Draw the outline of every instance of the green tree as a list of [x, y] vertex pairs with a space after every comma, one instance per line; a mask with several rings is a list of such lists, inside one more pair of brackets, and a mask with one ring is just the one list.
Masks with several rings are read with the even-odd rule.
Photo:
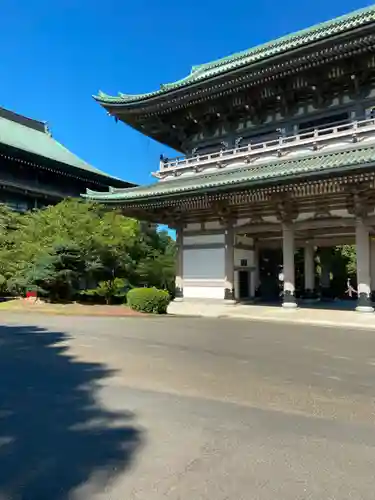
[[136, 270], [137, 284], [146, 286], [159, 288], [168, 290], [173, 297], [174, 293], [175, 272], [176, 252], [176, 246], [174, 240], [164, 231], [158, 232], [154, 230], [154, 232], [149, 231], [142, 242], [142, 252], [138, 260], [138, 264]]
[[116, 210], [110, 211], [100, 205], [79, 200], [71, 199], [41, 210], [32, 211], [21, 216], [4, 207], [0, 207], [0, 287], [6, 288], [13, 293], [20, 294], [33, 287], [54, 300], [68, 300], [76, 295], [78, 289], [97, 290], [96, 296], [103, 296], [108, 303], [112, 297], [119, 297], [123, 290], [142, 284], [164, 288], [173, 293], [175, 260], [175, 243], [166, 233], [157, 231], [155, 227], [124, 216]]
[[129, 285], [126, 279], [117, 278], [109, 280], [99, 282], [96, 288], [92, 289], [85, 290], [82, 292], [82, 296], [90, 297], [94, 298], [94, 300], [98, 297], [103, 298], [107, 305], [111, 304], [115, 301], [125, 301], [126, 294], [129, 289]]
[[19, 228], [20, 222], [20, 215], [9, 208], [5, 204], [0, 204], [0, 293], [3, 295], [7, 293], [7, 281], [13, 274], [16, 268], [16, 260], [14, 257], [16, 247], [15, 242], [15, 236]]
[[53, 301], [68, 301], [73, 299], [78, 292], [81, 279], [85, 270], [85, 263], [79, 248], [72, 243], [58, 245], [47, 252], [39, 256], [33, 264], [29, 266], [28, 270], [24, 273], [24, 281], [26, 288], [33, 289], [39, 291], [42, 295], [47, 296]]

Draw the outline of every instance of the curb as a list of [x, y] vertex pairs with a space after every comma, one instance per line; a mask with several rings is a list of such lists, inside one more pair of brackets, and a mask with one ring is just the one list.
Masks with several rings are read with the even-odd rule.
[[274, 317], [266, 318], [262, 316], [252, 316], [250, 317], [246, 315], [221, 315], [217, 318], [234, 319], [244, 319], [256, 321], [279, 323], [300, 324], [305, 325], [318, 326], [322, 326], [338, 328], [359, 328], [369, 330], [375, 330], [375, 324], [364, 324], [352, 322], [338, 323], [333, 321], [325, 320], [308, 320], [296, 318], [276, 318]]
[[329, 327], [338, 329], [343, 328], [347, 329], [350, 328], [354, 329], [373, 330], [375, 331], [375, 320], [373, 324], [368, 324], [353, 322], [338, 323], [330, 320], [308, 320], [300, 318], [284, 317], [267, 317], [254, 315], [250, 316], [245, 314], [207, 314], [201, 313], [187, 314], [189, 313], [181, 314], [171, 313], [167, 316], [174, 317], [195, 317], [211, 319], [239, 319], [243, 320], [264, 322], [293, 324]]

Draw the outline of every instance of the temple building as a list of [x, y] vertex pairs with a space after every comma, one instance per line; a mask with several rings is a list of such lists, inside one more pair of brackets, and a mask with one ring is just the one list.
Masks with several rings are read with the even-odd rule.
[[120, 188], [130, 187], [134, 185], [112, 177], [96, 169], [75, 155], [55, 140], [49, 131], [46, 123], [28, 118], [0, 107], [0, 203], [4, 203], [20, 212], [57, 203], [67, 197], [79, 197], [83, 190], [87, 188], [94, 189], [98, 191], [107, 191], [109, 186]]
[[[177, 230], [178, 258], [176, 284], [178, 298], [245, 301], [282, 283], [283, 307], [297, 307], [295, 251], [303, 248], [304, 258], [300, 296], [311, 297], [316, 289], [315, 256], [336, 245], [355, 244], [357, 253], [357, 311], [372, 311], [371, 292], [375, 290], [375, 247], [372, 240], [375, 225], [375, 5], [213, 62], [194, 66], [187, 77], [146, 94], [109, 96], [101, 92], [94, 98], [111, 115], [142, 133], [180, 152], [181, 156], [171, 159], [162, 157], [154, 175], [159, 180], [151, 185], [128, 188], [114, 186], [107, 192], [87, 191], [85, 197], [122, 208], [125, 214], [141, 219], [169, 225]], [[330, 270], [321, 258], [321, 285], [330, 280]]]

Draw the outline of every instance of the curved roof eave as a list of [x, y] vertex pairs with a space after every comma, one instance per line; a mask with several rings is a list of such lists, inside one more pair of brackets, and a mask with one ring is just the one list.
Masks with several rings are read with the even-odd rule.
[[152, 92], [140, 94], [126, 94], [120, 93], [116, 96], [112, 96], [100, 91], [92, 97], [103, 106], [129, 105], [138, 103], [145, 100], [165, 94], [169, 91], [176, 90], [200, 82], [227, 72], [242, 66], [252, 65], [272, 56], [279, 56], [286, 52], [301, 48], [311, 43], [315, 43], [365, 25], [375, 21], [375, 4], [328, 21], [313, 26], [268, 42], [235, 54], [212, 62], [194, 66], [189, 75], [175, 82], [161, 85], [159, 89]]
[[157, 182], [149, 185], [123, 189], [111, 189], [107, 192], [97, 192], [88, 189], [83, 196], [94, 201], [110, 203], [125, 203], [184, 195], [190, 195], [196, 192], [203, 192], [213, 189], [223, 189], [248, 185], [294, 177], [300, 177], [319, 174], [334, 173], [343, 168], [353, 168], [373, 166], [375, 162], [375, 144], [362, 147], [358, 146], [319, 155], [311, 155], [293, 159], [279, 160], [267, 164], [266, 168], [262, 165], [254, 166], [244, 165], [228, 170], [221, 170], [217, 172], [190, 176], [162, 182]]

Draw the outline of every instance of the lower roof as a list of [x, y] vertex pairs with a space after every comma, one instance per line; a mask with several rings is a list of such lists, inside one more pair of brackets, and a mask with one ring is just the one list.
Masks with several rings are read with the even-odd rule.
[[151, 202], [156, 199], [186, 195], [202, 194], [208, 191], [242, 187], [249, 188], [277, 181], [291, 181], [312, 175], [316, 176], [328, 174], [334, 175], [343, 169], [355, 168], [368, 165], [375, 165], [375, 144], [368, 146], [357, 146], [329, 153], [313, 155], [286, 160], [280, 160], [260, 165], [253, 166], [244, 164], [234, 168], [228, 167], [219, 171], [202, 175], [194, 174], [190, 176], [176, 178], [176, 180], [160, 181], [154, 184], [132, 188], [118, 189], [111, 188], [109, 192], [97, 192], [89, 190], [83, 196], [89, 199], [105, 203], [124, 203]]
[[[81, 175], [94, 174], [106, 178], [108, 183], [112, 179], [117, 181], [121, 181], [92, 166], [74, 154], [53, 138], [48, 129], [42, 122], [37, 122], [12, 112], [0, 108], [0, 144], [53, 161], [78, 170], [77, 176], [81, 170]], [[39, 126], [34, 125], [39, 124]]]

